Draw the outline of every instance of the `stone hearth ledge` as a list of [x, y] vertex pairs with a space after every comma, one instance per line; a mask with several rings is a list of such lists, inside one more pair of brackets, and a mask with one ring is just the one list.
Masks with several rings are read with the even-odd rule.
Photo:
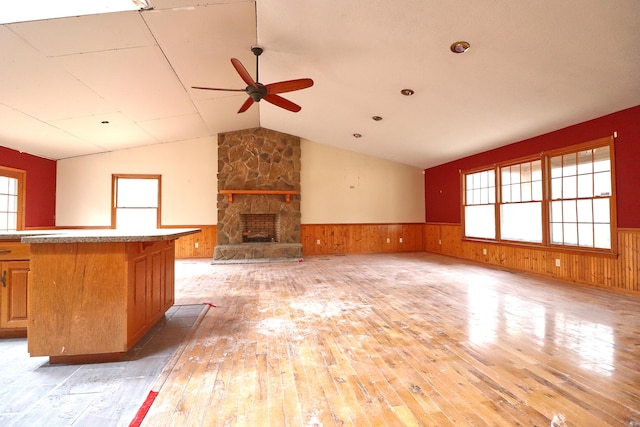
[[[58, 230], [26, 235], [21, 236], [21, 242], [30, 244], [47, 243], [67, 243], [114, 242], [146, 242], [170, 240], [174, 240], [180, 237], [201, 232], [200, 228], [168, 228], [166, 229], [159, 229], [135, 231], [130, 230], [96, 229]], [[4, 234], [0, 234], [1, 240]]]
[[303, 251], [303, 247], [301, 243], [284, 243], [262, 242], [256, 242], [254, 243], [248, 243], [221, 245], [217, 245], [214, 250], [214, 257], [215, 261], [252, 259], [267, 259], [302, 258]]

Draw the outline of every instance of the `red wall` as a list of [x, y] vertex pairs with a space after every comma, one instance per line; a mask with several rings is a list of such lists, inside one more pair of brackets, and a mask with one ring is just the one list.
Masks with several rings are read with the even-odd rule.
[[426, 221], [440, 223], [461, 223], [460, 171], [492, 164], [584, 142], [612, 135], [616, 130], [615, 156], [618, 228], [640, 228], [640, 105], [631, 108], [529, 139], [431, 168], [425, 171], [425, 187]]
[[0, 146], [0, 165], [26, 171], [25, 227], [46, 227], [55, 226], [56, 171], [56, 162], [29, 154], [21, 153], [17, 151]]

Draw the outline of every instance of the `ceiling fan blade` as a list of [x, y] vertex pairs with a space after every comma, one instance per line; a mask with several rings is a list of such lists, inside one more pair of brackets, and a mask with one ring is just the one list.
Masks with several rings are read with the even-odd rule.
[[291, 80], [268, 84], [266, 86], [268, 94], [274, 94], [294, 91], [307, 88], [313, 86], [314, 83], [312, 79], [306, 78], [301, 79]]
[[255, 87], [257, 86], [256, 83], [243, 65], [239, 60], [235, 58], [231, 58], [231, 61], [234, 67], [240, 76], [247, 85]]
[[274, 94], [267, 94], [263, 99], [275, 105], [290, 111], [294, 112], [298, 112], [302, 109], [300, 106], [278, 95]]
[[221, 88], [201, 87], [197, 87], [193, 86], [190, 88], [197, 89], [207, 90], [220, 91], [229, 91], [242, 92], [246, 92], [246, 90], [244, 89], [229, 89]]
[[254, 102], [253, 98], [249, 97], [247, 99], [238, 111], [237, 113], [241, 113], [246, 111], [247, 110], [252, 106]]

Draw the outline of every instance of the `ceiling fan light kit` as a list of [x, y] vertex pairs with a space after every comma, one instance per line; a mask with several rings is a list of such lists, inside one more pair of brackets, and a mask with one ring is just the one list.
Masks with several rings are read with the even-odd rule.
[[242, 105], [238, 111], [239, 114], [245, 111], [254, 103], [263, 99], [272, 104], [292, 112], [297, 112], [301, 110], [300, 106], [278, 95], [280, 93], [291, 92], [311, 87], [314, 83], [312, 79], [307, 78], [283, 81], [265, 85], [259, 82], [259, 65], [258, 58], [264, 51], [262, 47], [258, 46], [252, 46], [251, 51], [256, 57], [256, 79], [254, 80], [241, 62], [235, 58], [231, 58], [231, 62], [238, 74], [247, 85], [246, 89], [230, 89], [192, 86], [192, 88], [197, 89], [220, 91], [237, 91], [246, 92], [249, 97]]

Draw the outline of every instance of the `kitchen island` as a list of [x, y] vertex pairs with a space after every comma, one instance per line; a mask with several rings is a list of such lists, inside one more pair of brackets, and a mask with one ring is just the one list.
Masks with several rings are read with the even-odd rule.
[[199, 232], [199, 229], [157, 229], [137, 233], [110, 229], [97, 230], [64, 230], [21, 237], [21, 242], [30, 244], [30, 267], [28, 291], [28, 350], [31, 356], [49, 356], [50, 363], [80, 363], [118, 360], [155, 324], [174, 303], [174, 278], [175, 240], [180, 237]]

